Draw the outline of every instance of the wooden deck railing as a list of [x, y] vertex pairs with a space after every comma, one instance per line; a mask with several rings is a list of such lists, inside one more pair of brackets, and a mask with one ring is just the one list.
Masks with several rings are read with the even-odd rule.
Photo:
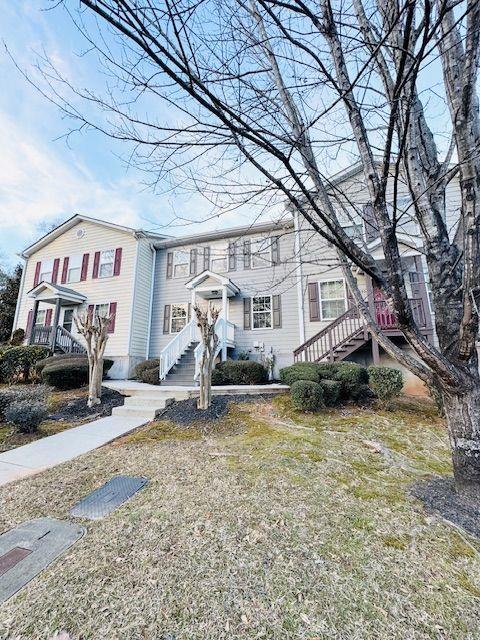
[[[55, 342], [53, 349], [57, 349], [65, 353], [72, 353], [85, 354], [87, 349], [69, 332], [61, 326], [58, 326], [56, 331]], [[33, 327], [29, 342], [30, 344], [51, 347], [52, 345], [52, 336], [53, 326], [42, 326], [38, 325]]]

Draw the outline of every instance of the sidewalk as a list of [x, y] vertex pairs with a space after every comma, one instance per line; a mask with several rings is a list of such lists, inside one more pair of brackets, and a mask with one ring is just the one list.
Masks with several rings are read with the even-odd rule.
[[120, 436], [129, 432], [147, 422], [146, 418], [134, 417], [120, 417], [110, 416], [49, 436], [31, 443], [0, 454], [0, 486], [39, 472], [67, 461], [101, 446]]

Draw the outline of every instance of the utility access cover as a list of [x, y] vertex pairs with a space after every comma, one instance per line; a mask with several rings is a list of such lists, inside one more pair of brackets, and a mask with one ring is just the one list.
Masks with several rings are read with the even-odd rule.
[[147, 484], [148, 480], [143, 477], [116, 476], [101, 487], [94, 491], [76, 504], [70, 511], [72, 516], [90, 519], [101, 519], [112, 512], [131, 497], [139, 490]]
[[0, 602], [5, 601], [23, 587], [31, 580], [84, 535], [85, 529], [78, 525], [47, 518], [42, 518], [28, 521], [0, 535]]

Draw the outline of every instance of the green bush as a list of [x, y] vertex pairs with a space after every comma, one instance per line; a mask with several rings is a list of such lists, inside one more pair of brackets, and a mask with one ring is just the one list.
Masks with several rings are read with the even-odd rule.
[[25, 332], [23, 329], [19, 328], [13, 332], [9, 341], [10, 346], [18, 346], [22, 345], [25, 339]]
[[365, 389], [365, 385], [368, 385], [369, 379], [368, 372], [366, 368], [356, 363], [350, 362], [344, 362], [336, 364], [337, 368], [334, 378], [342, 383], [342, 389], [341, 394], [344, 399], [358, 400], [364, 393]]
[[77, 388], [89, 383], [89, 369], [88, 362], [78, 359], [71, 359], [51, 364], [43, 368], [41, 376], [43, 382], [52, 386], [57, 389], [64, 390]]
[[14, 425], [21, 433], [32, 433], [36, 431], [40, 423], [48, 417], [48, 411], [45, 402], [28, 400], [20, 400], [10, 404], [5, 411], [5, 417], [6, 421]]
[[323, 390], [324, 401], [327, 406], [332, 406], [336, 404], [340, 396], [342, 385], [341, 381], [326, 379], [322, 379], [319, 383]]
[[283, 383], [291, 386], [295, 382], [299, 380], [309, 380], [315, 382], [319, 382], [320, 378], [320, 371], [319, 367], [322, 366], [315, 363], [307, 362], [300, 362], [281, 369], [280, 372], [280, 378]]
[[29, 380], [31, 370], [36, 362], [44, 358], [48, 352], [47, 348], [33, 345], [26, 345], [22, 346], [10, 346], [3, 351], [0, 358], [0, 379], [5, 382], [12, 383], [23, 377], [24, 381]]
[[247, 360], [242, 361], [236, 360], [227, 360], [218, 366], [225, 378], [226, 384], [239, 385], [247, 384], [249, 385], [262, 384], [268, 381], [268, 372], [262, 364], [255, 361]]
[[23, 401], [46, 401], [51, 393], [53, 388], [44, 384], [30, 384], [28, 385], [17, 385], [8, 387], [0, 390], [0, 420], [4, 420], [5, 411], [8, 406], [14, 402]]
[[221, 369], [217, 367], [217, 368], [213, 369], [212, 372], [211, 382], [213, 386], [218, 386], [228, 384], [228, 382], [225, 377]]
[[142, 374], [141, 381], [147, 384], [158, 385], [161, 383], [159, 378], [160, 374], [159, 364], [158, 366], [145, 370]]
[[291, 396], [294, 407], [302, 411], [311, 412], [319, 411], [324, 405], [324, 395], [323, 390], [320, 384], [309, 380], [296, 380], [291, 386]]
[[403, 375], [400, 370], [388, 367], [371, 366], [368, 370], [370, 381], [370, 385], [373, 390], [382, 404], [388, 407], [393, 398], [397, 397], [400, 394], [403, 387]]

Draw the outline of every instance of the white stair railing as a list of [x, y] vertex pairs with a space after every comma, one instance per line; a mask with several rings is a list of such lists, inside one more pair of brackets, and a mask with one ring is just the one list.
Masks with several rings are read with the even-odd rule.
[[[219, 317], [215, 325], [215, 332], [218, 337], [218, 342], [214, 357], [215, 359], [220, 352], [222, 353], [222, 361], [224, 360], [223, 355], [226, 351], [226, 346], [233, 347], [234, 345], [234, 331], [235, 327], [234, 323], [227, 321], [222, 317]], [[201, 357], [204, 351], [204, 346], [201, 341], [194, 350], [195, 366], [194, 380], [197, 381], [200, 376]]]
[[196, 319], [192, 319], [180, 332], [176, 333], [173, 338], [160, 353], [160, 375], [159, 373], [160, 380], [164, 380], [167, 375], [176, 362], [178, 362], [184, 352], [197, 337], [197, 324]]

